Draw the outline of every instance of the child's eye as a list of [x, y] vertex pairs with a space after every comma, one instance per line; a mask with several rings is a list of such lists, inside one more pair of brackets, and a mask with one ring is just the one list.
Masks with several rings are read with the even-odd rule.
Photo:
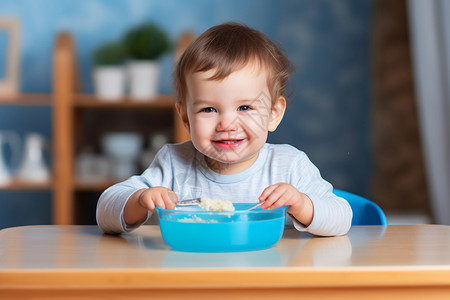
[[239, 106], [238, 111], [244, 111], [251, 110], [252, 108], [251, 106], [247, 105], [241, 105], [243, 106]]
[[208, 108], [204, 108], [200, 110], [200, 112], [204, 112], [209, 113], [216, 112], [216, 110], [212, 107], [206, 107]]

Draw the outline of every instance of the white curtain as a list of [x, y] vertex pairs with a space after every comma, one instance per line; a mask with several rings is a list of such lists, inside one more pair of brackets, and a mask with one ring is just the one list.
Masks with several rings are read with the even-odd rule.
[[432, 208], [436, 223], [450, 225], [450, 0], [409, 0], [410, 31], [417, 103], [422, 141], [425, 158], [428, 182], [432, 204]]

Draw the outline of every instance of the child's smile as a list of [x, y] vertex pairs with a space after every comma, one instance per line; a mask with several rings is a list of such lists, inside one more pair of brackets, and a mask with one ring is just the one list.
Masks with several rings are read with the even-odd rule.
[[[233, 174], [244, 170], [256, 161], [259, 151], [267, 141], [268, 131], [274, 131], [280, 120], [278, 109], [273, 109], [267, 82], [267, 74], [263, 68], [254, 64], [249, 64], [234, 72], [222, 80], [211, 80], [215, 70], [190, 74], [187, 78], [188, 95], [185, 106], [181, 114], [186, 127], [190, 133], [192, 141], [197, 150], [205, 155], [207, 163], [212, 170], [224, 174]], [[281, 118], [284, 111], [283, 105]]]
[[232, 149], [239, 146], [242, 143], [243, 139], [238, 139], [236, 140], [213, 140], [213, 143], [217, 146], [224, 149]]

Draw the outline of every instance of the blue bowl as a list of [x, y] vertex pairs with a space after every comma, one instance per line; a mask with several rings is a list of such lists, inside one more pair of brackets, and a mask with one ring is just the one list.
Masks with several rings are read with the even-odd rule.
[[227, 252], [260, 250], [269, 248], [275, 245], [282, 237], [284, 230], [287, 206], [270, 210], [266, 210], [259, 208], [249, 211], [245, 210], [255, 204], [235, 204], [235, 211], [229, 212], [205, 211], [199, 208], [185, 208], [174, 210], [157, 208], [162, 236], [164, 240], [173, 250], [189, 252]]

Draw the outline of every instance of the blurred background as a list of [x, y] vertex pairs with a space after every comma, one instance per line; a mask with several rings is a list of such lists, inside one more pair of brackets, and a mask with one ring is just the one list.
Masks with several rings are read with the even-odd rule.
[[[0, 169], [0, 228], [19, 225], [60, 223], [95, 224], [95, 203], [101, 192], [108, 184], [125, 176], [132, 169], [141, 171], [161, 144], [182, 140], [177, 129], [177, 120], [173, 117], [171, 73], [178, 49], [190, 40], [187, 34], [198, 35], [210, 27], [228, 21], [242, 22], [263, 32], [283, 47], [296, 68], [290, 83], [292, 94], [285, 118], [278, 130], [269, 137], [269, 142], [290, 144], [304, 151], [321, 171], [322, 176], [336, 187], [364, 196], [378, 203], [387, 214], [391, 223], [450, 223], [450, 205], [448, 199], [449, 152], [448, 115], [450, 55], [449, 24], [450, 7], [446, 1], [366, 0], [285, 0], [275, 1], [229, 0], [162, 1], [158, 0], [1, 0], [0, 8], [0, 37]], [[131, 80], [130, 53], [120, 48], [121, 41], [134, 39], [131, 31], [141, 29], [150, 22], [167, 37], [168, 46], [157, 55], [159, 66], [155, 91], [135, 91]], [[100, 88], [99, 65], [118, 65], [122, 73], [108, 73], [106, 82], [117, 82], [110, 87]], [[131, 155], [112, 153], [111, 148], [118, 149], [125, 144], [136, 148]], [[58, 55], [56, 49], [68, 46], [68, 56]], [[14, 36], [18, 37], [17, 47], [11, 51]], [[112, 164], [118, 169], [111, 169], [111, 160], [123, 155]], [[64, 210], [65, 218], [57, 217]]]

